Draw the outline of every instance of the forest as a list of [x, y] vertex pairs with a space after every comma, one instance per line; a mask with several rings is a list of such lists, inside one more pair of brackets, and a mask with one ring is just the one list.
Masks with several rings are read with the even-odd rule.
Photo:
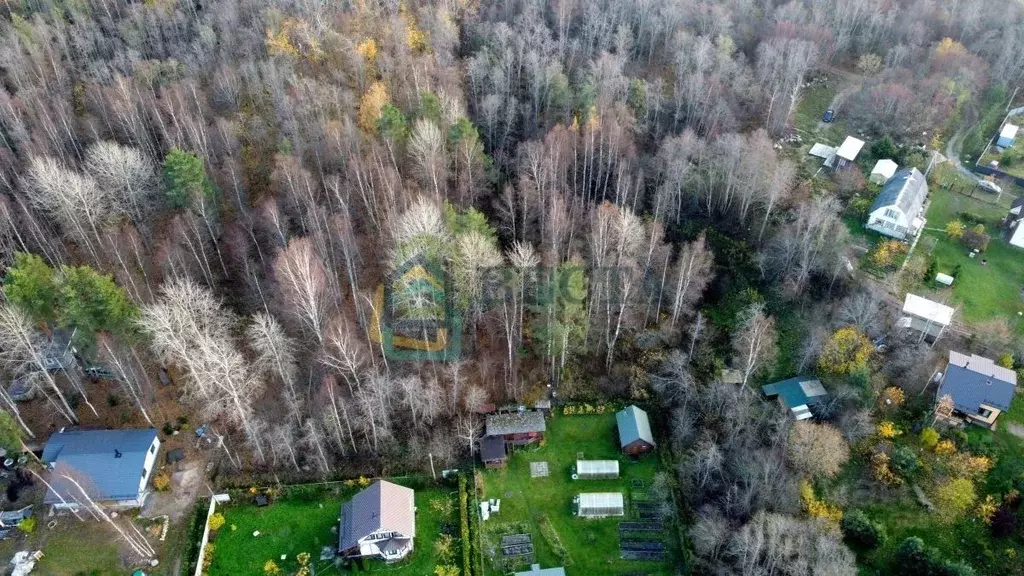
[[[876, 448], [880, 425], [906, 420], [907, 439], [932, 422], [932, 399], [921, 395], [940, 351], [893, 328], [888, 292], [898, 284], [862, 274], [856, 253], [865, 232], [848, 224], [868, 188], [861, 173], [820, 177], [793, 144], [807, 95], [826, 78], [849, 77], [840, 114], [864, 138], [928, 160], [1024, 84], [1024, 4], [1014, 0], [420, 0], [216, 0], [19, 0], [0, 8], [0, 258], [4, 266], [0, 326], [1, 405], [29, 445], [66, 426], [162, 428], [175, 421], [210, 425], [221, 478], [305, 481], [422, 470], [471, 460], [482, 429], [480, 406], [617, 400], [641, 401], [661, 417], [689, 551], [678, 569], [711, 574], [856, 574], [858, 565], [893, 574], [890, 560], [944, 574], [988, 573], [1013, 561], [947, 556], [911, 542], [878, 557], [849, 538], [857, 513], [839, 523], [816, 496], [850, 459], [896, 460], [900, 448]], [[802, 429], [760, 396], [760, 385], [818, 368], [834, 396], [816, 429]], [[1024, 340], [1008, 310], [1004, 319], [967, 323], [963, 345], [1021, 367]], [[47, 368], [64, 338], [85, 370]], [[898, 394], [901, 416], [879, 412], [879, 397]], [[874, 350], [887, 337], [884, 361]], [[740, 374], [725, 384], [723, 370]]]

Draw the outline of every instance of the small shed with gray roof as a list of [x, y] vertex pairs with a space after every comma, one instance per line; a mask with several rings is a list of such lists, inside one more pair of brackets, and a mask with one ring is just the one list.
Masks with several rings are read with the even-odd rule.
[[339, 554], [348, 557], [374, 557], [391, 563], [403, 559], [412, 551], [415, 534], [415, 503], [413, 490], [381, 479], [342, 505], [339, 535]]
[[827, 401], [830, 397], [819, 379], [812, 376], [799, 376], [763, 386], [762, 390], [766, 397], [771, 398], [776, 397], [783, 408], [789, 411], [796, 420], [810, 419], [813, 415], [812, 408]]
[[887, 236], [903, 240], [916, 235], [923, 227], [925, 223], [923, 215], [925, 201], [928, 193], [928, 187], [925, 176], [914, 167], [897, 171], [886, 183], [870, 208], [866, 227]]
[[969, 422], [991, 428], [1002, 411], [1008, 410], [1015, 394], [1016, 382], [1016, 373], [1009, 369], [996, 365], [993, 360], [975, 354], [969, 355], [950, 350], [949, 362], [940, 382], [937, 398], [948, 396], [952, 399], [955, 414], [962, 417]]
[[160, 442], [155, 429], [130, 430], [63, 430], [52, 435], [45, 444], [41, 458], [51, 472], [44, 503], [60, 509], [76, 509], [84, 499], [83, 489], [89, 498], [110, 508], [120, 509], [141, 507], [148, 494], [147, 485], [153, 470]]
[[634, 405], [630, 405], [616, 414], [616, 418], [621, 448], [624, 454], [635, 455], [644, 453], [656, 447], [647, 413]]
[[506, 444], [519, 445], [524, 445], [540, 441], [544, 436], [546, 425], [544, 414], [538, 411], [523, 411], [487, 415], [485, 436], [498, 436], [503, 438]]

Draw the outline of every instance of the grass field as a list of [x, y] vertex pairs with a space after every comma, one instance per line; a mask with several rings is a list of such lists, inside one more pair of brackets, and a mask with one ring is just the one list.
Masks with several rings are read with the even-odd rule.
[[[633, 519], [628, 511], [626, 518], [580, 519], [573, 514], [572, 499], [580, 492], [624, 492], [628, 510], [636, 499], [645, 497], [660, 464], [655, 453], [636, 461], [623, 458], [618, 447], [614, 413], [601, 415], [556, 416], [548, 421], [545, 446], [519, 449], [511, 456], [507, 468], [482, 471], [485, 498], [501, 498], [501, 512], [483, 523], [485, 555], [496, 547], [501, 534], [528, 531], [532, 536], [537, 561], [543, 567], [570, 565], [569, 574], [617, 574], [630, 573], [671, 574], [667, 563], [626, 561], [619, 558], [618, 523]], [[578, 452], [586, 459], [614, 459], [620, 461], [620, 478], [616, 480], [571, 480], [571, 472]], [[531, 479], [529, 463], [546, 460], [550, 473], [548, 478]], [[550, 527], [564, 546], [569, 561], [563, 560], [550, 543]], [[490, 573], [505, 573], [508, 567], [492, 561]], [[674, 542], [667, 529], [663, 542], [672, 551]], [[644, 488], [633, 489], [634, 481], [642, 481]]]
[[[335, 483], [334, 488], [325, 491], [319, 496], [277, 500], [267, 507], [259, 508], [246, 504], [223, 508], [226, 523], [216, 536], [214, 559], [209, 571], [209, 576], [260, 575], [267, 560], [273, 559], [284, 573], [294, 573], [297, 568], [295, 556], [303, 551], [311, 554], [317, 575], [349, 574], [357, 570], [339, 570], [332, 561], [322, 562], [318, 560], [322, 546], [335, 545], [338, 537], [336, 532], [341, 504], [359, 490]], [[437, 560], [433, 544], [442, 530], [442, 519], [430, 505], [434, 499], [448, 499], [452, 501], [453, 518], [443, 520], [456, 538], [458, 522], [456, 499], [457, 491], [453, 488], [432, 487], [425, 489], [417, 489], [415, 495], [417, 509], [415, 550], [401, 563], [389, 565], [376, 561], [366, 562], [360, 573], [389, 574], [405, 576], [422, 576], [432, 574]], [[254, 531], [260, 531], [260, 537], [253, 537]]]
[[[931, 254], [936, 260], [939, 272], [950, 274], [958, 264], [961, 271], [952, 289], [952, 301], [961, 307], [963, 320], [973, 324], [1004, 316], [1019, 332], [1024, 328], [1016, 313], [1024, 310], [1024, 302], [1019, 293], [1024, 284], [1024, 251], [1011, 246], [1001, 238], [998, 222], [1006, 213], [1013, 198], [1005, 193], [999, 204], [990, 201], [995, 197], [974, 187], [962, 187], [958, 176], [951, 167], [943, 166], [933, 172], [930, 206], [928, 210], [926, 234], [935, 238], [936, 242]], [[964, 220], [962, 213], [969, 213], [979, 218], [992, 239], [985, 253], [973, 259], [968, 257], [968, 249], [961, 242], [950, 239], [944, 232], [945, 225], [952, 220]]]

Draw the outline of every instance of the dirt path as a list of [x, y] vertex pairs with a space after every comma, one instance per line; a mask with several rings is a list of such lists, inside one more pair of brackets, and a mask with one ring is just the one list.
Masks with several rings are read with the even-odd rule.
[[955, 134], [951, 137], [947, 143], [945, 151], [945, 157], [962, 173], [973, 181], [977, 181], [981, 179], [970, 170], [963, 165], [960, 159], [963, 141], [967, 134], [974, 126], [977, 121], [977, 111], [974, 106], [969, 104], [966, 108], [962, 125]]
[[[838, 68], [831, 68], [829, 72], [841, 78], [842, 87], [834, 96], [828, 107], [820, 112], [822, 115], [828, 109], [834, 110], [837, 116], [840, 114], [843, 103], [860, 87], [863, 77], [859, 74]], [[817, 125], [818, 130], [824, 129], [828, 125], [820, 117]]]

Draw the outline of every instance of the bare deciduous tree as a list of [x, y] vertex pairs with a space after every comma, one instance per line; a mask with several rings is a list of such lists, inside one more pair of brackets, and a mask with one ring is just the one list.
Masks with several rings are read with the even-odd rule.
[[774, 319], [766, 315], [762, 304], [755, 303], [742, 312], [738, 328], [733, 338], [733, 347], [739, 367], [743, 374], [742, 388], [746, 389], [749, 379], [774, 362], [776, 351], [776, 336]]
[[287, 247], [276, 257], [274, 269], [276, 278], [289, 309], [315, 337], [318, 343], [322, 343], [324, 338], [324, 325], [330, 305], [327, 281], [327, 272], [322, 261], [316, 252], [309, 238], [303, 237], [291, 241]]

